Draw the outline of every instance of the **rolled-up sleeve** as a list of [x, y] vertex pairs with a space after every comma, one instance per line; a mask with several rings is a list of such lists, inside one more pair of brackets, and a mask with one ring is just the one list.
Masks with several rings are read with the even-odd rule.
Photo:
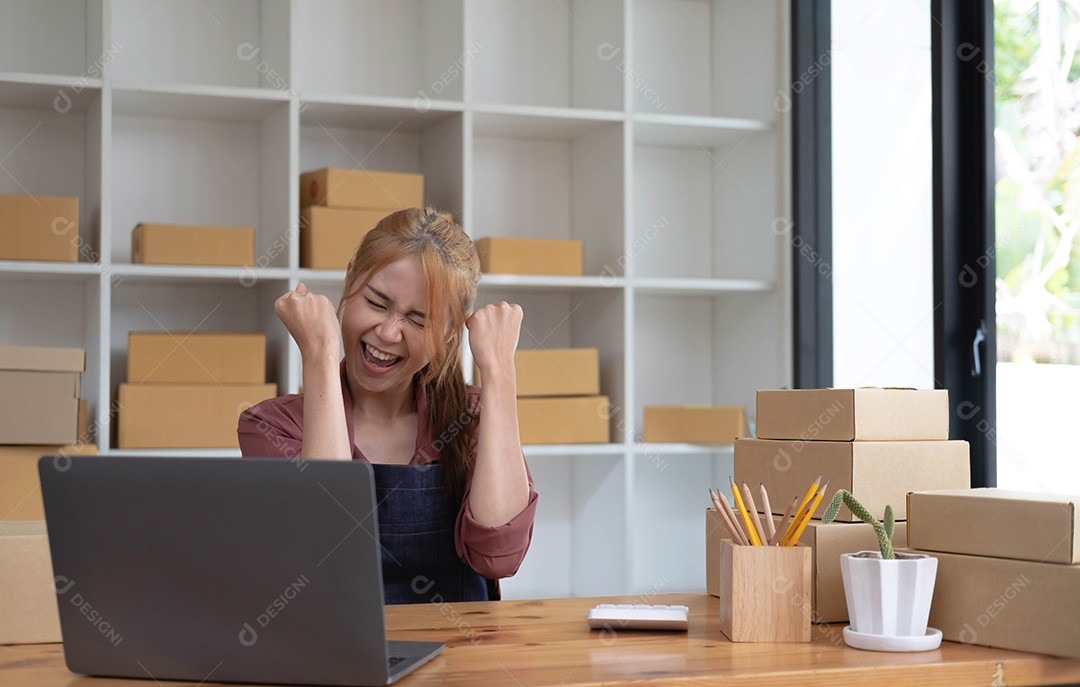
[[471, 473], [456, 523], [455, 544], [459, 557], [476, 572], [488, 579], [501, 579], [514, 575], [520, 566], [530, 545], [538, 498], [529, 473], [529, 498], [526, 507], [509, 522], [495, 527], [485, 526], [474, 519], [469, 503], [469, 494], [471, 490]]
[[296, 458], [301, 455], [302, 445], [302, 400], [299, 409], [299, 423], [297, 419], [297, 409], [291, 406], [296, 402], [287, 397], [281, 397], [265, 401], [247, 409], [240, 414], [237, 431], [242, 457], [271, 457]]

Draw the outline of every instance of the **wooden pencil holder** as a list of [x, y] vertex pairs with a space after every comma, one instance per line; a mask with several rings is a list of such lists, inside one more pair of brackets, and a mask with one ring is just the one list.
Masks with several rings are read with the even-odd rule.
[[720, 551], [720, 623], [722, 631], [731, 642], [809, 642], [811, 634], [812, 596], [812, 552], [808, 546], [746, 546], [735, 544], [730, 540], [722, 540]]

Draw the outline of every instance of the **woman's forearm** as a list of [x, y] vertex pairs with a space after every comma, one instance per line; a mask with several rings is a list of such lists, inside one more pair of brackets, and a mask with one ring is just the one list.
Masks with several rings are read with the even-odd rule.
[[506, 524], [528, 506], [530, 490], [521, 448], [517, 416], [515, 372], [511, 363], [509, 369], [481, 370], [483, 382], [481, 390], [482, 413], [479, 421], [477, 453], [470, 495], [470, 506], [473, 518], [482, 525], [494, 527]]
[[350, 460], [352, 456], [343, 404], [339, 365], [336, 356], [327, 355], [303, 359], [302, 371], [304, 394], [302, 459], [335, 459]]

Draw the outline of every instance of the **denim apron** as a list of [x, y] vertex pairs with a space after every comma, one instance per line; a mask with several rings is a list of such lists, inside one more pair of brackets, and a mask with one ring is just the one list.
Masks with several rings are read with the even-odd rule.
[[430, 602], [485, 601], [489, 599], [487, 581], [461, 560], [456, 553], [454, 539], [455, 524], [461, 504], [445, 486], [445, 471], [438, 462], [420, 466], [372, 464], [375, 480], [379, 532], [381, 548], [385, 604], [396, 604]]

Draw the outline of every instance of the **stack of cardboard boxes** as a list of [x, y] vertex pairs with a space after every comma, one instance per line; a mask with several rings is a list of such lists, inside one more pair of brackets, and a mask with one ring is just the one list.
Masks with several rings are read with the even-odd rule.
[[141, 333], [129, 333], [127, 382], [119, 386], [119, 425], [117, 447], [123, 448], [238, 448], [237, 425], [239, 414], [248, 407], [276, 395], [276, 384], [265, 384], [265, 335], [253, 333], [197, 333], [175, 332]]
[[[607, 443], [609, 439], [609, 418], [611, 414], [607, 397], [599, 395], [599, 361], [597, 349], [583, 348], [579, 349], [548, 349], [520, 350], [515, 353], [517, 404], [520, 438], [523, 444]], [[482, 386], [479, 369], [475, 369], [474, 381]]]
[[403, 208], [424, 207], [424, 176], [420, 174], [369, 171], [361, 169], [325, 168], [302, 174], [300, 178], [300, 266], [306, 268], [344, 270], [364, 235], [386, 216]]
[[942, 631], [944, 639], [970, 644], [1080, 658], [1080, 571], [1080, 497], [993, 489], [962, 489], [908, 494], [908, 549], [931, 554], [939, 560], [929, 625]]
[[86, 406], [80, 399], [80, 379], [85, 363], [85, 352], [81, 349], [21, 347], [0, 347], [0, 591], [0, 644], [17, 643], [58, 642], [61, 638], [37, 463], [43, 455], [93, 455], [97, 448], [88, 442]]
[[75, 197], [56, 197], [36, 195], [0, 194], [0, 260], [17, 260], [78, 262], [80, 247], [78, 226], [79, 212], [79, 199]]
[[[795, 495], [801, 497], [820, 474], [829, 484], [826, 502], [838, 488], [852, 492], [876, 517], [882, 517], [886, 505], [892, 505], [897, 522], [894, 538], [898, 546], [906, 542], [906, 496], [909, 491], [963, 488], [970, 486], [969, 447], [965, 441], [948, 441], [949, 412], [947, 390], [867, 389], [839, 389], [759, 391], [757, 398], [757, 438], [735, 441], [734, 479], [753, 487], [765, 484], [776, 521]], [[812, 619], [816, 622], [846, 622], [847, 612], [840, 570], [840, 553], [878, 549], [873, 531], [843, 508], [835, 523], [821, 523], [822, 506], [798, 541], [813, 548], [814, 586]], [[711, 546], [707, 546], [709, 585], [714, 588], [715, 562], [723, 532], [718, 519], [712, 519], [707, 529]]]

